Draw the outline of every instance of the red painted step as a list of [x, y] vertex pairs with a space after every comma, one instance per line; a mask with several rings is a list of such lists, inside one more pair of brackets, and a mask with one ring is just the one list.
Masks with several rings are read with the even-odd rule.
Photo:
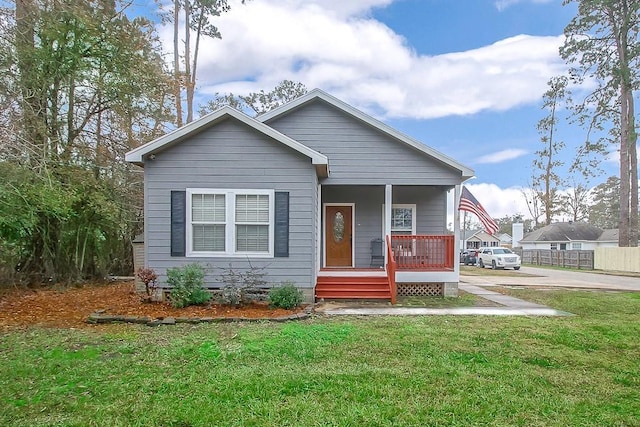
[[360, 277], [351, 277], [319, 276], [317, 283], [315, 293], [317, 299], [323, 298], [330, 299], [390, 299], [391, 296], [389, 283], [387, 277], [382, 276]]

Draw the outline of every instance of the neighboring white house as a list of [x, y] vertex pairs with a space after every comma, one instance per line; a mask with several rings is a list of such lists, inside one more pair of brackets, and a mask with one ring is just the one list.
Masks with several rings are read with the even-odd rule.
[[[461, 250], [468, 249], [476, 249], [480, 247], [494, 247], [501, 246], [501, 239], [496, 235], [491, 235], [481, 228], [477, 230], [464, 230], [460, 232], [461, 237], [460, 246]], [[510, 244], [510, 237], [509, 242]]]
[[526, 234], [523, 239], [519, 242], [522, 249], [571, 250], [593, 250], [598, 247], [618, 247], [618, 229], [610, 229], [604, 230], [594, 226], [584, 223], [561, 222], [551, 224]]

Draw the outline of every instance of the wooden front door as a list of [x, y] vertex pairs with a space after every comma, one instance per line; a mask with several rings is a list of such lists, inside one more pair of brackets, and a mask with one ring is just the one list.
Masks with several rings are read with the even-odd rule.
[[326, 263], [326, 267], [352, 267], [352, 218], [353, 206], [326, 206], [325, 229]]

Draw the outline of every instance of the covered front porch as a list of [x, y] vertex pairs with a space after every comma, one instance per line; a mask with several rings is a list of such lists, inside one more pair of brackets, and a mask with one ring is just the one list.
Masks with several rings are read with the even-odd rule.
[[393, 185], [369, 186], [334, 185], [319, 187], [319, 241], [316, 298], [379, 298], [390, 299], [394, 304], [398, 294], [421, 295], [457, 295], [459, 268], [455, 255], [458, 230], [448, 231], [447, 226], [447, 193], [451, 188], [436, 186]]

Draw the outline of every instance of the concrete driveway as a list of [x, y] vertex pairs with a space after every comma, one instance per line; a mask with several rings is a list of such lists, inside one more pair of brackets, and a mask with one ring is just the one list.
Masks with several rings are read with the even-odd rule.
[[514, 271], [514, 276], [469, 276], [461, 274], [460, 281], [471, 285], [485, 286], [500, 285], [507, 285], [557, 287], [591, 289], [625, 291], [636, 291], [640, 292], [640, 277], [631, 277], [600, 273], [565, 270], [548, 269], [524, 266], [518, 271]]

